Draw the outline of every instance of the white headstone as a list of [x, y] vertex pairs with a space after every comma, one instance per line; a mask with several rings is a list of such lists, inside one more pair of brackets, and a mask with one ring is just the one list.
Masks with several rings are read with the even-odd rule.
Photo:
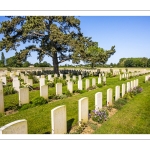
[[78, 90], [82, 90], [82, 80], [78, 80]]
[[101, 77], [99, 77], [98, 80], [98, 84], [101, 84]]
[[40, 86], [46, 85], [45, 84], [45, 78], [40, 78]]
[[4, 111], [4, 101], [3, 88], [2, 82], [0, 82], [0, 113], [3, 113]]
[[96, 79], [94, 78], [92, 78], [92, 86], [96, 86]]
[[90, 86], [90, 82], [89, 79], [86, 79], [85, 82], [85, 87], [86, 91]]
[[73, 93], [73, 83], [74, 82], [71, 81], [67, 82], [67, 89], [71, 92], [69, 93]]
[[112, 106], [112, 89], [110, 88], [108, 89], [107, 90], [107, 106]]
[[24, 76], [24, 83], [28, 83], [28, 76]]
[[13, 86], [15, 90], [19, 92], [20, 86], [20, 80], [13, 80]]
[[130, 82], [127, 82], [127, 93], [130, 92]]
[[78, 104], [78, 117], [79, 121], [78, 119], [79, 123], [79, 125], [80, 127], [82, 123], [87, 123], [88, 119], [88, 98], [86, 97], [79, 99]]
[[33, 86], [33, 79], [28, 79], [28, 84], [31, 86]]
[[120, 86], [116, 86], [115, 89], [115, 101], [119, 99], [120, 97]]
[[73, 80], [76, 80], [76, 76], [74, 74], [73, 76]]
[[1, 79], [4, 84], [4, 85], [8, 85], [7, 84], [6, 76], [2, 76]]
[[21, 106], [21, 105], [29, 103], [29, 88], [20, 88], [19, 91], [19, 106]]
[[6, 126], [1, 127], [0, 130], [0, 134], [28, 134], [27, 120], [23, 119], [22, 120], [18, 120], [5, 125]]
[[48, 79], [49, 81], [52, 77], [52, 75], [48, 75]]
[[125, 84], [122, 84], [122, 98], [124, 96], [125, 92]]
[[56, 95], [62, 95], [62, 83], [56, 83]]
[[45, 78], [45, 75], [41, 75], [41, 78]]
[[66, 134], [67, 132], [67, 122], [66, 117], [67, 119], [66, 114], [66, 106], [64, 105], [60, 106], [59, 106], [51, 110], [51, 122], [52, 134]]
[[78, 80], [82, 80], [82, 76], [80, 74], [78, 77]]
[[42, 85], [44, 86], [40, 86], [40, 96], [46, 99], [48, 99], [48, 85]]
[[95, 95], [95, 110], [97, 111], [101, 109], [102, 109], [102, 92], [97, 92]]

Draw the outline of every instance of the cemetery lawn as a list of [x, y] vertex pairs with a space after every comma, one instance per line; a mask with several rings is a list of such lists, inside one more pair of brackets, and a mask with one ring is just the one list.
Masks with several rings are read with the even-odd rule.
[[138, 94], [125, 105], [124, 106], [121, 110], [116, 113], [110, 119], [103, 123], [101, 127], [94, 132], [94, 134], [150, 134], [150, 83], [146, 82], [148, 83], [141, 84], [143, 89], [143, 92]]
[[[103, 92], [103, 106], [106, 106], [106, 96], [108, 87], [113, 89], [113, 97], [115, 94], [115, 86], [120, 85], [120, 87], [123, 83], [127, 84], [126, 83], [135, 79], [139, 79], [139, 85], [143, 88], [143, 92], [138, 94], [131, 100], [120, 110], [114, 115], [105, 122], [103, 123], [101, 127], [94, 132], [94, 134], [103, 134], [101, 133], [118, 134], [120, 133], [125, 134], [146, 134], [150, 133], [150, 117], [149, 119], [150, 113], [149, 109], [150, 107], [150, 98], [149, 100], [150, 94], [149, 90], [150, 88], [150, 83], [143, 83], [145, 76], [141, 76], [126, 80], [127, 81], [120, 81], [118, 76], [111, 78], [107, 78], [107, 82], [105, 86], [80, 94], [76, 94], [71, 97], [66, 98], [59, 100], [52, 101], [46, 104], [25, 110], [20, 111], [13, 114], [8, 115], [4, 116], [0, 116], [0, 127], [14, 121], [22, 119], [26, 119], [28, 126], [28, 134], [51, 134], [51, 110], [56, 107], [62, 105], [66, 105], [67, 115], [67, 128], [68, 134], [72, 127], [78, 125], [78, 100], [84, 97], [88, 97], [89, 101], [89, 112], [95, 109], [95, 93], [99, 92]], [[14, 102], [14, 108], [16, 103], [18, 103], [18, 94], [13, 94], [4, 97], [5, 103], [5, 107], [10, 107]], [[39, 91], [34, 91], [29, 94], [30, 99], [39, 96]], [[55, 88], [49, 89], [49, 93], [55, 93]], [[65, 90], [66, 86], [62, 88]], [[77, 88], [76, 84], [74, 88]]]

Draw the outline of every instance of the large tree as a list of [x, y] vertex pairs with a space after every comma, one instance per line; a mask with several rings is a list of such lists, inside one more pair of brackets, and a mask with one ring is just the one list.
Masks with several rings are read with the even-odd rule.
[[10, 16], [12, 17], [8, 17], [8, 21], [1, 22], [0, 33], [4, 35], [4, 37], [0, 43], [0, 50], [6, 50], [7, 53], [9, 50], [13, 50], [17, 51], [17, 49], [20, 45], [21, 44], [29, 44], [24, 49], [17, 52], [19, 58], [23, 58], [26, 59], [30, 55], [32, 51], [36, 51], [38, 55], [38, 60], [42, 61], [45, 55], [46, 55], [52, 58], [54, 70], [54, 73], [59, 73], [59, 64], [65, 61], [72, 60], [76, 63], [80, 61], [82, 57], [85, 57], [85, 52], [84, 52], [87, 47], [93, 44], [93, 43], [89, 37], [84, 37], [82, 32], [81, 34], [80, 24], [80, 20], [72, 16]]
[[85, 62], [90, 63], [92, 68], [97, 64], [102, 64], [104, 65], [108, 60], [111, 56], [112, 55], [116, 52], [115, 47], [116, 46], [112, 46], [110, 50], [105, 50], [102, 48], [98, 47], [98, 45], [96, 42], [94, 45], [87, 48], [85, 52], [86, 52], [86, 57], [84, 59]]

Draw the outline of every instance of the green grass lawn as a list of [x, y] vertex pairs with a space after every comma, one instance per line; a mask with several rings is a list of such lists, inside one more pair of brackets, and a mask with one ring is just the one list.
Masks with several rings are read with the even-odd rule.
[[[140, 132], [143, 133], [150, 133], [149, 128], [148, 130], [148, 125], [150, 122], [148, 109], [150, 104], [148, 104], [148, 101], [149, 93], [148, 93], [150, 86], [148, 83], [143, 83], [144, 79], [145, 76], [141, 76], [130, 79], [125, 81], [121, 81], [119, 80], [119, 76], [111, 78], [107, 78], [107, 84], [101, 88], [98, 88], [81, 94], [77, 94], [67, 98], [60, 100], [53, 101], [47, 104], [46, 104], [25, 110], [19, 111], [18, 113], [9, 115], [7, 116], [2, 116], [0, 119], [0, 126], [2, 126], [16, 120], [22, 119], [26, 119], [28, 124], [28, 133], [31, 134], [47, 134], [51, 133], [51, 110], [56, 107], [62, 105], [66, 105], [67, 113], [67, 129], [68, 131], [74, 126], [78, 124], [78, 101], [79, 99], [84, 97], [88, 97], [89, 101], [89, 111], [94, 110], [95, 106], [95, 93], [98, 92], [102, 92], [103, 94], [103, 106], [106, 106], [106, 95], [108, 87], [113, 89], [113, 95], [115, 95], [115, 86], [118, 85], [122, 86], [122, 83], [126, 83], [130, 81], [138, 78], [139, 80], [139, 85], [141, 85], [144, 89], [144, 91], [138, 95], [132, 100], [124, 106], [122, 110], [118, 111], [114, 116], [104, 123], [103, 124], [101, 128], [95, 132], [97, 134], [105, 132], [105, 127], [109, 134], [110, 133], [119, 133], [119, 129], [121, 130], [120, 133], [138, 133], [140, 128], [142, 128]], [[9, 95], [4, 97], [5, 103], [5, 107], [8, 107], [14, 104], [18, 104], [18, 94], [12, 94], [14, 95]], [[30, 99], [31, 99], [40, 95], [39, 91], [33, 91], [35, 92], [30, 92]], [[49, 94], [55, 92], [55, 88], [49, 88]], [[124, 121], [124, 128], [120, 128], [122, 127], [121, 123], [123, 124]], [[64, 86], [62, 90], [66, 90], [66, 86]], [[77, 85], [73, 85], [76, 87], [77, 89]], [[112, 118], [116, 118], [118, 120], [116, 120]], [[143, 127], [146, 126], [145, 128]]]

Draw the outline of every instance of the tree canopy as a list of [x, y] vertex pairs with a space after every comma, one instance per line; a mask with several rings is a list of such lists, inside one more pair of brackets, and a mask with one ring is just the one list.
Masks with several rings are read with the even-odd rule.
[[[0, 50], [6, 50], [6, 52], [10, 51], [11, 50], [15, 50], [16, 52], [16, 58], [19, 60], [24, 60], [24, 61], [30, 56], [32, 51], [36, 51], [38, 55], [38, 59], [41, 61], [43, 60], [44, 56], [48, 56], [52, 58], [54, 70], [54, 73], [59, 73], [59, 67], [58, 69], [59, 63], [66, 61], [71, 60], [75, 63], [79, 62], [83, 56], [84, 58], [85, 56], [85, 49], [93, 44], [93, 43], [90, 37], [85, 37], [81, 31], [80, 26], [80, 20], [72, 16], [8, 16], [8, 20], [1, 23], [0, 29], [0, 33], [4, 35], [4, 37], [0, 43]], [[29, 44], [26, 47], [18, 52], [17, 49], [21, 44]]]
[[92, 68], [95, 66], [93, 65], [100, 64], [105, 64], [111, 56], [112, 55], [116, 52], [115, 50], [115, 46], [112, 46], [110, 50], [105, 50], [102, 48], [98, 47], [98, 46], [97, 42], [94, 46], [91, 46], [87, 48], [86, 52], [86, 56], [84, 60], [85, 62], [90, 63]]

